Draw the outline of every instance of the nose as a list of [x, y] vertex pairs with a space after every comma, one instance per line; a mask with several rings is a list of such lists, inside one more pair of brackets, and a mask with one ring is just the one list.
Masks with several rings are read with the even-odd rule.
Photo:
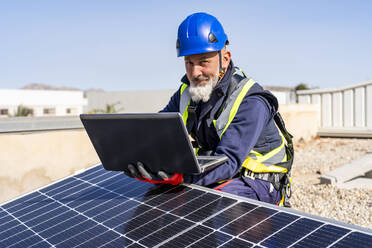
[[192, 78], [197, 78], [202, 75], [202, 67], [198, 65], [193, 65], [191, 69], [191, 74]]

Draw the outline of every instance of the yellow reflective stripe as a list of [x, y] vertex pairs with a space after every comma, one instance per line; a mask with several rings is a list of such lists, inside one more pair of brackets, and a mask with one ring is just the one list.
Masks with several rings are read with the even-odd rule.
[[185, 110], [182, 116], [185, 126], [187, 125], [188, 113], [188, 108], [190, 104], [191, 101], [189, 101]]
[[274, 156], [284, 148], [284, 144], [285, 145], [283, 136], [281, 134], [281, 137], [282, 141], [280, 146], [276, 148], [264, 155], [259, 157], [257, 157], [256, 161], [260, 163], [264, 162], [265, 161]]
[[247, 83], [246, 83], [241, 91], [238, 96], [234, 103], [229, 115], [229, 119], [222, 132], [220, 136], [220, 139], [226, 130], [234, 118], [237, 112], [239, 107], [245, 96], [249, 90], [254, 84], [255, 82], [251, 79], [249, 79]]
[[[182, 114], [183, 121], [185, 125], [186, 127], [188, 116], [188, 107], [190, 103], [190, 101], [189, 101], [185, 110], [183, 114], [182, 112]], [[188, 85], [184, 83], [185, 84], [182, 84], [180, 91], [180, 95], [182, 95], [184, 91], [188, 86]]]
[[264, 156], [260, 153], [256, 151], [252, 150], [251, 151], [250, 153], [255, 155], [257, 157], [261, 157]]
[[252, 171], [255, 173], [265, 173], [269, 172], [282, 173], [287, 173], [287, 169], [286, 168], [274, 165], [267, 166], [249, 157], [243, 162], [242, 167], [243, 167]]
[[199, 155], [198, 154], [200, 148], [199, 147], [194, 149], [195, 155]]
[[180, 91], [180, 95], [182, 95], [184, 90], [186, 89], [188, 85], [184, 83], [181, 87]]
[[215, 128], [216, 128], [216, 120], [214, 120], [212, 121]]

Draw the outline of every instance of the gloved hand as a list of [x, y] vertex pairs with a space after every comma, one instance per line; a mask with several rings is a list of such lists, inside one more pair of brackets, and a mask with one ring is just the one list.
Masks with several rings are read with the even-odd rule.
[[183, 174], [179, 173], [175, 173], [170, 175], [163, 171], [160, 171], [156, 174], [152, 173], [145, 169], [145, 167], [141, 162], [137, 162], [137, 165], [129, 164], [128, 167], [129, 171], [124, 171], [124, 172], [127, 176], [135, 178], [138, 180], [147, 182], [152, 183], [159, 183], [177, 185], [183, 182]]

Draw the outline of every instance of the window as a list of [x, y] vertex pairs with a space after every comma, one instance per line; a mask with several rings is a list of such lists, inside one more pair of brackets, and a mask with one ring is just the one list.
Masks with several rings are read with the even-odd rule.
[[67, 108], [66, 110], [66, 114], [71, 114], [71, 108]]
[[55, 115], [56, 111], [55, 108], [44, 108], [43, 110], [43, 114], [46, 115]]
[[8, 109], [0, 109], [0, 115], [8, 115]]

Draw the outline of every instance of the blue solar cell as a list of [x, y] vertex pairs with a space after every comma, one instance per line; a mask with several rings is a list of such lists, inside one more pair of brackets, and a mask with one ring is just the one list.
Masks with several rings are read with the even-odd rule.
[[39, 190], [40, 192], [44, 193], [59, 189], [64, 188], [64, 187], [68, 188], [68, 185], [72, 185], [70, 184], [78, 182], [79, 183], [80, 183], [79, 181], [72, 177], [70, 177], [68, 178], [53, 184], [49, 186]]
[[193, 221], [198, 222], [203, 220], [224, 209], [238, 201], [233, 199], [223, 197], [216, 200], [217, 201], [212, 201], [212, 202], [203, 207], [198, 209], [198, 210], [191, 213], [184, 218], [186, 218]]
[[241, 234], [254, 225], [269, 217], [277, 212], [276, 210], [271, 209], [263, 207], [258, 207], [247, 213], [241, 217], [229, 224], [222, 228], [221, 231], [222, 231], [235, 236]]
[[132, 247], [127, 245], [129, 245], [133, 242], [124, 237], [119, 237], [118, 239], [112, 240], [108, 243], [107, 243], [100, 247], [101, 248], [117, 248]]
[[80, 223], [76, 223], [75, 225], [65, 226], [65, 229], [58, 233], [57, 233], [53, 236], [49, 235], [44, 237], [52, 244], [57, 244], [62, 242], [66, 240], [68, 238], [78, 234], [83, 230], [87, 230], [97, 225], [95, 222], [87, 219], [87, 220], [84, 221]]
[[250, 243], [240, 239], [234, 238], [236, 239], [233, 239], [220, 247], [223, 248], [229, 248], [246, 247], [251, 247], [254, 245]]
[[7, 208], [6, 205], [2, 207], [4, 208], [4, 209], [13, 214], [14, 213], [23, 209], [28, 208], [26, 207], [32, 208], [33, 205], [38, 203], [44, 200], [47, 200], [48, 198], [40, 194], [38, 194], [33, 198], [26, 200], [28, 201], [20, 202], [17, 204]]
[[[51, 237], [58, 234], [58, 233], [62, 232], [68, 227], [70, 227], [78, 224], [85, 221], [86, 219], [86, 218], [80, 215], [76, 215], [76, 216], [65, 221], [63, 220], [65, 219], [60, 220], [63, 221], [59, 223], [41, 231], [38, 231], [39, 234], [43, 237]], [[37, 229], [34, 226], [33, 230]]]
[[297, 216], [282, 212], [279, 212], [273, 216], [254, 227], [245, 232], [239, 236], [241, 238], [254, 243], [257, 243], [261, 241], [274, 233], [297, 219], [298, 219], [298, 216]]
[[[93, 178], [89, 180], [86, 180], [90, 183], [95, 184], [99, 182], [103, 182], [104, 181], [112, 178], [116, 176], [123, 176], [123, 173], [115, 172], [108, 172], [110, 173], [106, 173]], [[84, 180], [86, 179], [81, 179]]]
[[315, 248], [320, 247], [326, 247], [328, 246], [349, 232], [350, 232], [350, 230], [332, 225], [325, 225], [320, 228], [293, 246], [298, 248], [303, 247], [311, 247]]
[[[130, 208], [129, 211], [126, 207], [122, 206], [114, 211], [114, 213], [118, 213], [113, 216], [111, 216], [111, 211], [110, 211], [104, 216], [111, 217], [106, 220], [108, 221], [104, 221], [103, 224], [111, 228], [114, 228], [127, 221], [134, 217], [140, 213], [142, 213], [151, 209], [150, 207], [141, 204]], [[119, 211], [121, 207], [122, 211]], [[131, 200], [130, 203], [132, 202]]]
[[[40, 216], [46, 212], [48, 212], [61, 206], [59, 203], [51, 201], [52, 202], [41, 202], [41, 204], [37, 204], [38, 208], [35, 209], [35, 210], [18, 217], [20, 221], [25, 222], [37, 217]], [[16, 217], [16, 214], [15, 215]]]
[[8, 225], [8, 229], [13, 222], [14, 226], [19, 224], [19, 222], [15, 220], [12, 216], [9, 215], [5, 217], [4, 216], [1, 220], [0, 218], [0, 230], [5, 230], [5, 225]]
[[198, 225], [178, 236], [160, 247], [163, 248], [173, 248], [171, 247], [178, 248], [185, 247], [204, 237], [206, 235], [210, 234], [214, 230], [200, 225]]
[[[149, 235], [147, 236], [143, 239], [139, 241], [141, 245], [142, 244], [146, 246], [152, 247], [157, 245], [166, 240], [174, 236], [178, 233], [183, 231], [187, 229], [193, 225], [193, 223], [184, 219], [180, 219], [175, 222], [157, 231], [153, 232]], [[152, 231], [156, 230], [157, 229], [152, 229]]]
[[208, 194], [204, 194], [197, 198], [188, 202], [187, 202], [174, 210], [170, 212], [179, 216], [185, 216], [191, 213], [196, 210], [200, 209], [200, 207], [208, 205], [210, 203], [222, 197], [215, 194], [207, 193]]
[[122, 173], [105, 171], [100, 165], [84, 173], [67, 179], [6, 204], [0, 207], [0, 247], [80, 247], [130, 247], [135, 248], [159, 246], [166, 247], [248, 247], [253, 246], [284, 247], [290, 245], [297, 247], [317, 247], [333, 245], [337, 247], [372, 247], [371, 235], [367, 231], [359, 232], [347, 226], [335, 225], [309, 218], [299, 218], [300, 213], [293, 215], [284, 208], [262, 206], [259, 202], [252, 204], [241, 199], [237, 201], [219, 192], [210, 192], [190, 186], [153, 185], [129, 178]]
[[140, 213], [134, 214], [134, 217], [122, 224], [121, 224], [115, 228], [115, 230], [122, 234], [124, 234], [128, 232], [146, 224], [151, 220], [153, 220], [159, 217], [165, 213], [166, 212], [156, 209], [150, 209], [150, 210], [143, 213]]
[[145, 201], [145, 203], [154, 207], [164, 203], [192, 189], [189, 188], [184, 186], [169, 187], [168, 185], [169, 190], [166, 190], [162, 193], [152, 198]]
[[346, 248], [350, 247], [367, 248], [371, 248], [372, 246], [372, 235], [369, 235], [364, 233], [358, 232], [353, 232], [349, 234], [346, 237], [339, 241], [331, 247], [338, 248]]
[[189, 247], [192, 248], [197, 248], [201, 247], [206, 248], [214, 248], [218, 246], [223, 244], [232, 239], [232, 236], [226, 234], [218, 231], [216, 231], [198, 241], [191, 246]]
[[[19, 240], [19, 242], [14, 243], [8, 247], [11, 248], [19, 247], [21, 248], [30, 247], [37, 244], [42, 244], [40, 243], [45, 242], [47, 244], [46, 242], [42, 240], [42, 238], [35, 234], [30, 234], [32, 235], [22, 240]], [[50, 246], [49, 244], [48, 247]]]
[[35, 234], [24, 226], [23, 227], [27, 229], [20, 231], [14, 235], [10, 235], [9, 237], [1, 237], [0, 240], [0, 247], [7, 247], [13, 245], [13, 244], [19, 242], [17, 241], [23, 240]]
[[27, 195], [10, 202], [2, 206], [5, 209], [9, 209], [17, 205], [33, 199], [34, 198], [41, 195], [39, 194], [41, 193], [36, 192], [32, 192], [34, 193], [31, 193]]
[[120, 236], [120, 235], [113, 231], [107, 231], [105, 232], [95, 236], [91, 239], [84, 243], [80, 243], [79, 246], [81, 248], [87, 248], [98, 247], [102, 245], [104, 245], [111, 242], [116, 239], [120, 238], [121, 242], [120, 241], [120, 246], [122, 246], [127, 245], [132, 243], [130, 240]]
[[172, 199], [167, 201], [164, 203], [158, 206], [161, 209], [167, 211], [171, 211], [189, 202], [190, 201], [194, 200], [204, 194], [206, 193], [204, 192], [199, 190], [193, 189], [179, 195]]
[[[134, 240], [139, 240], [143, 238], [154, 231], [154, 230], [158, 230], [174, 222], [178, 219], [176, 216], [169, 214], [164, 214], [159, 218], [150, 221], [146, 224], [134, 230], [130, 230], [130, 231], [131, 232], [125, 231], [127, 233], [126, 236]], [[118, 229], [115, 231], [122, 232], [120, 231], [122, 230]]]
[[83, 172], [78, 175], [74, 176], [80, 178], [81, 178], [94, 173], [98, 171], [102, 172], [100, 173], [105, 172], [105, 170], [102, 165], [98, 165]]
[[77, 213], [73, 211], [71, 211], [67, 208], [63, 206], [56, 209], [39, 216], [25, 223], [27, 225], [38, 231], [39, 231], [43, 230], [47, 228], [52, 224], [56, 224], [60, 222], [61, 221], [66, 220], [73, 217], [77, 215]]
[[321, 222], [305, 218], [301, 218], [290, 225], [284, 229], [280, 231], [266, 240], [262, 242], [262, 245], [270, 247], [287, 247], [311, 232], [318, 228], [318, 227], [322, 225], [322, 223]]
[[133, 243], [132, 245], [128, 246], [128, 248], [145, 248], [145, 246], [143, 246], [137, 243]]
[[61, 247], [61, 248], [78, 246], [79, 245], [90, 240], [96, 236], [100, 235], [102, 233], [107, 232], [105, 231], [109, 230], [101, 225], [97, 225], [87, 230], [85, 229], [80, 229], [83, 230], [82, 232], [78, 233], [74, 236], [71, 236], [66, 239], [63, 242], [56, 244], [56, 247]]
[[[51, 246], [50, 244], [45, 241], [41, 241], [43, 242], [40, 242], [30, 246], [27, 247], [29, 248], [50, 248]], [[18, 247], [21, 248], [25, 248], [23, 247]]]
[[[130, 201], [126, 198], [122, 197], [117, 197], [110, 200], [108, 200], [102, 204], [101, 205], [97, 204], [96, 206], [92, 206], [89, 210], [84, 211], [85, 215], [93, 218], [98, 221], [104, 221], [120, 213], [125, 211], [130, 208], [139, 204], [138, 202]], [[93, 203], [95, 202], [94, 200]]]
[[116, 185], [121, 185], [126, 184], [129, 180], [130, 182], [129, 178], [126, 177], [120, 174], [119, 174], [109, 180], [101, 181], [103, 182], [96, 183], [97, 186], [102, 187], [108, 190], [109, 190], [109, 186]]
[[[4, 225], [2, 230], [0, 232], [0, 240], [2, 241], [19, 233], [23, 232], [27, 230], [27, 229], [28, 228], [21, 224], [15, 225], [12, 224], [11, 226], [5, 225]], [[5, 245], [4, 246], [5, 248]]]
[[258, 206], [249, 203], [243, 202], [241, 202], [227, 209], [221, 213], [203, 223], [205, 225], [210, 227], [214, 229], [218, 229], [230, 222], [240, 217], [253, 209]]

